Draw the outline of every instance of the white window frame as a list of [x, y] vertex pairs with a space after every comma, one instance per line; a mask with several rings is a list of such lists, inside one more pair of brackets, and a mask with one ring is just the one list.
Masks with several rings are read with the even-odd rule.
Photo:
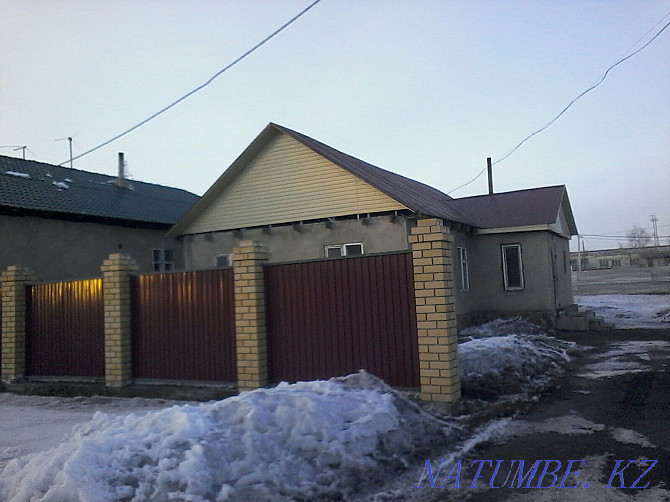
[[[358, 256], [365, 254], [364, 248], [362, 243], [358, 242], [348, 242], [350, 243], [334, 244], [329, 244], [324, 246], [324, 256], [327, 258], [337, 258], [342, 257], [351, 256], [347, 251], [349, 246], [360, 246], [361, 253], [352, 256]], [[341, 254], [337, 257], [329, 257], [327, 251], [331, 249], [339, 249]]]
[[[152, 249], [152, 256], [153, 272], [168, 272], [174, 270], [174, 249], [157, 248]], [[171, 259], [166, 256], [169, 251]]]
[[458, 253], [458, 257], [460, 277], [460, 290], [465, 291], [470, 291], [469, 270], [467, 254], [467, 249], [464, 247], [457, 247]]
[[[521, 244], [506, 244], [501, 246], [502, 260], [503, 268], [504, 286], [506, 291], [519, 291], [524, 289], [525, 287], [523, 264]], [[518, 265], [519, 269], [520, 285], [516, 285], [510, 286], [509, 281], [507, 260], [505, 250], [513, 248], [517, 249]]]
[[[231, 253], [220, 253], [222, 254], [218, 254], [214, 255], [214, 266], [217, 268], [223, 268], [232, 267], [233, 265], [233, 254]], [[221, 258], [224, 257], [227, 259], [227, 265], [220, 265], [219, 262], [219, 258]]]

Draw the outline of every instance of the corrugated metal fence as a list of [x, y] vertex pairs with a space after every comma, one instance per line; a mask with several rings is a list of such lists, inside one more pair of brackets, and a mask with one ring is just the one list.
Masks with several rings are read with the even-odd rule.
[[412, 387], [419, 386], [419, 376], [412, 260], [411, 252], [301, 263], [269, 265], [265, 266], [266, 305], [269, 369], [271, 381], [295, 381], [344, 375], [365, 369], [395, 386]]
[[133, 378], [165, 379], [232, 382], [236, 380], [236, 358], [233, 273], [231, 268], [218, 270], [147, 275], [135, 277], [131, 280], [132, 345]]
[[102, 284], [102, 279], [92, 279], [66, 282], [33, 285], [26, 287], [26, 375], [33, 376], [104, 377], [104, 322]]

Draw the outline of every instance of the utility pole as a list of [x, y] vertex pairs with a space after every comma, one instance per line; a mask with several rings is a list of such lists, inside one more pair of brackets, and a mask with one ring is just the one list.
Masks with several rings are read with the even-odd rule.
[[655, 214], [650, 216], [650, 221], [652, 222], [653, 226], [653, 233], [654, 241], [656, 246], [660, 246], [657, 227], [658, 218]]

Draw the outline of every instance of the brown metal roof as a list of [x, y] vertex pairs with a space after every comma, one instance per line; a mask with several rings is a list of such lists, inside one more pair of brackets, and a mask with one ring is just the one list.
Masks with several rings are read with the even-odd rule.
[[479, 228], [501, 228], [556, 223], [566, 189], [564, 185], [553, 186], [477, 196], [451, 200], [452, 205], [462, 212], [468, 214]]
[[290, 136], [322, 156], [366, 182], [417, 213], [443, 218], [452, 221], [472, 225], [473, 221], [469, 216], [450, 204], [453, 199], [439, 190], [422, 183], [380, 168], [337, 150], [327, 145], [295, 131], [276, 124], [271, 124], [276, 129]]

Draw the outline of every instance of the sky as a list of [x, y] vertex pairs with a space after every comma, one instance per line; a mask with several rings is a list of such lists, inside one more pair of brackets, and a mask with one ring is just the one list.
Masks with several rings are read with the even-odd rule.
[[[597, 82], [610, 66], [644, 44], [670, 20], [670, 0], [455, 1], [323, 0], [266, 44], [183, 102], [117, 141], [74, 161], [74, 169], [116, 175], [118, 152], [124, 152], [130, 174], [137, 180], [177, 187], [202, 195], [270, 121], [289, 127], [368, 162], [449, 192], [470, 180], [486, 166], [486, 158], [501, 159], [530, 134], [547, 124], [576, 96]], [[190, 0], [0, 0], [0, 155], [22, 157], [18, 146], [27, 146], [25, 158], [58, 165], [70, 159], [67, 137], [72, 137], [75, 157], [127, 130], [200, 85], [308, 6], [312, 0]], [[670, 27], [645, 49], [612, 70], [602, 84], [579, 100], [548, 129], [536, 135], [494, 168], [494, 190], [500, 192], [565, 183], [579, 232], [585, 235], [586, 250], [626, 245], [625, 233], [636, 225], [652, 230], [650, 215], [657, 215], [659, 236], [670, 234]], [[459, 197], [487, 193], [486, 176], [450, 194]], [[622, 236], [605, 239], [595, 235]]]

